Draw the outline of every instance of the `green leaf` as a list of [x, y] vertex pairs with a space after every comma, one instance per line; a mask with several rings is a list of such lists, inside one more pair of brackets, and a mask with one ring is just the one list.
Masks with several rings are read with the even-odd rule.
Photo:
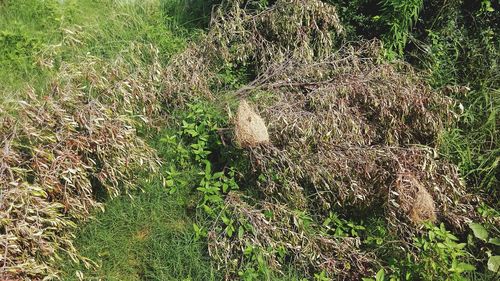
[[461, 262], [457, 265], [457, 269], [461, 270], [460, 271], [460, 272], [469, 271], [474, 271], [476, 269], [475, 266], [474, 266], [470, 264]]
[[205, 175], [211, 175], [211, 163], [209, 161], [205, 161]]
[[498, 272], [500, 268], [500, 256], [491, 256], [488, 261], [487, 265], [489, 270], [494, 272]]
[[376, 275], [376, 281], [383, 281], [385, 278], [385, 272], [383, 268], [379, 270]]
[[232, 237], [232, 236], [234, 232], [234, 227], [231, 225], [230, 225], [226, 227], [226, 232], [228, 236], [228, 237]]
[[214, 179], [218, 179], [222, 177], [223, 175], [224, 177], [224, 173], [222, 172], [216, 172], [218, 173], [214, 173], [213, 176]]
[[496, 237], [494, 238], [490, 238], [490, 240], [488, 242], [491, 244], [498, 246], [500, 246], [500, 237]]
[[244, 230], [242, 226], [239, 226], [238, 233], [238, 238], [241, 240], [242, 239], [244, 234]]
[[481, 224], [477, 223], [470, 223], [469, 226], [472, 230], [476, 238], [481, 239], [479, 240], [487, 241], [488, 237], [488, 233], [487, 231]]
[[195, 223], [193, 223], [193, 228], [197, 234], [198, 233], [200, 232], [200, 227]]

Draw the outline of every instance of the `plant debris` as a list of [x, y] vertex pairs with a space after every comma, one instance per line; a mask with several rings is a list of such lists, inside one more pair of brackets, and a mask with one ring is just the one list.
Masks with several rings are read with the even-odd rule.
[[379, 263], [376, 256], [362, 251], [356, 238], [338, 238], [325, 234], [320, 225], [332, 209], [341, 214], [381, 214], [401, 241], [411, 241], [423, 222], [443, 221], [458, 231], [464, 230], [467, 223], [477, 216], [472, 205], [477, 198], [468, 194], [455, 166], [438, 157], [434, 147], [442, 129], [454, 121], [454, 101], [431, 89], [409, 65], [399, 62], [381, 62], [381, 45], [377, 40], [345, 46], [334, 52], [335, 35], [341, 35], [343, 31], [334, 7], [317, 0], [279, 0], [263, 9], [253, 1], [225, 1], [215, 10], [207, 37], [174, 59], [166, 74], [168, 85], [173, 85], [164, 97], [172, 103], [181, 104], [186, 100], [201, 96], [217, 100], [217, 73], [227, 65], [249, 66], [256, 78], [232, 93], [235, 97], [270, 96], [269, 104], [258, 108], [268, 125], [270, 142], [242, 144], [240, 125], [235, 125], [236, 142], [246, 149], [259, 179], [257, 186], [259, 195], [257, 199], [233, 192], [227, 196], [225, 206], [239, 221], [239, 227], [248, 230], [241, 235], [227, 235], [223, 222], [215, 221], [208, 236], [210, 254], [227, 273], [227, 279], [233, 278], [245, 264], [245, 254], [252, 251], [269, 267], [279, 271], [284, 259], [303, 269], [306, 274], [323, 271], [339, 280], [355, 279], [374, 274]]
[[[123, 61], [111, 66], [102, 66], [97, 59], [90, 57], [81, 66], [63, 65], [61, 73], [53, 82], [50, 93], [40, 97], [31, 89], [14, 114], [0, 115], [0, 238], [1, 250], [0, 275], [2, 279], [12, 280], [48, 278], [57, 278], [57, 271], [54, 265], [61, 260], [60, 253], [65, 252], [75, 261], [80, 260], [90, 265], [90, 261], [78, 255], [73, 245], [74, 231], [78, 222], [87, 219], [95, 208], [104, 208], [97, 200], [96, 193], [105, 193], [112, 197], [135, 188], [138, 173], [145, 170], [154, 171], [158, 163], [155, 153], [137, 135], [135, 127], [139, 121], [131, 119], [125, 112], [152, 113], [156, 110], [155, 101], [144, 88], [151, 77], [150, 73], [128, 72]], [[91, 94], [85, 91], [84, 84], [91, 85]], [[90, 96], [98, 92], [99, 98]]]

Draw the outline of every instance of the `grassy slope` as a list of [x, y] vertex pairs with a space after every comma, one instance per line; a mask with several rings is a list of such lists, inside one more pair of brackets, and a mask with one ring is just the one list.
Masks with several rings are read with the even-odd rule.
[[[77, 63], [83, 56], [90, 55], [111, 61], [117, 58], [132, 43], [152, 44], [160, 50], [160, 54], [165, 61], [170, 55], [184, 46], [188, 32], [167, 24], [169, 18], [162, 13], [160, 2], [170, 2], [178, 0], [148, 0], [139, 2], [123, 0], [68, 0], [64, 1], [50, 0], [39, 1], [33, 0], [8, 1], [0, 2], [0, 90], [11, 95], [16, 94], [28, 85], [42, 91], [54, 73], [57, 72], [62, 62], [69, 63]], [[47, 65], [44, 59], [48, 57], [53, 60]]]
[[[27, 86], [35, 88], [41, 95], [62, 63], [77, 64], [82, 57], [91, 55], [110, 62], [122, 57], [122, 52], [133, 43], [150, 44], [158, 48], [163, 61], [168, 60], [169, 56], [183, 47], [189, 35], [187, 31], [175, 27], [161, 9], [161, 4], [167, 6], [176, 4], [174, 0], [159, 1], [151, 0], [134, 3], [130, 1], [97, 0], [64, 1], [63, 5], [55, 1], [21, 0], [17, 1], [7, 1], [0, 5], [0, 30], [2, 49], [0, 60], [0, 89], [2, 93], [1, 108], [5, 109], [23, 96], [23, 89]], [[86, 270], [83, 264], [75, 264], [68, 260], [62, 264], [64, 280], [77, 279], [76, 271], [84, 271], [86, 279], [92, 277], [105, 280], [215, 280], [216, 274], [203, 251], [206, 247], [193, 239], [191, 220], [186, 212], [186, 205], [190, 199], [188, 189], [180, 189], [178, 196], [169, 196], [160, 179], [150, 181], [144, 180], [143, 192], [134, 194], [134, 198], [123, 196], [108, 203], [106, 212], [97, 214], [97, 219], [85, 225], [77, 236], [76, 244], [83, 256], [91, 258], [99, 267]], [[40, 66], [46, 51], [56, 58], [51, 67]]]
[[[181, 48], [190, 34], [173, 26], [162, 12], [159, 1], [148, 0], [139, 5], [121, 3], [134, 1], [91, 0], [65, 1], [65, 5], [53, 4], [38, 6], [32, 3], [57, 3], [58, 1], [12, 0], [0, 5], [0, 34], [7, 34], [17, 40], [2, 49], [9, 51], [9, 56], [3, 54], [0, 60], [0, 92], [10, 94], [1, 96], [0, 102], [14, 98], [17, 91], [29, 84], [42, 92], [62, 61], [76, 64], [80, 57], [88, 53], [103, 59], [111, 61], [121, 56], [123, 50], [133, 42], [150, 43], [158, 47], [164, 60]], [[192, 228], [193, 218], [192, 210], [197, 202], [191, 193], [196, 183], [191, 175], [194, 171], [184, 171], [185, 182], [174, 196], [170, 196], [160, 180], [145, 181], [142, 185], [144, 192], [133, 194], [133, 198], [123, 196], [107, 203], [105, 212], [96, 214], [96, 218], [83, 226], [75, 243], [83, 255], [95, 261], [100, 267], [88, 269], [82, 264], [63, 263], [63, 280], [77, 280], [76, 272], [81, 271], [86, 280], [219, 280], [220, 278], [207, 257], [203, 243], [195, 241]], [[53, 68], [43, 68], [38, 66], [39, 59], [46, 50], [56, 50], [56, 60]], [[177, 7], [179, 0], [163, 0], [164, 8], [178, 17], [185, 11], [171, 8]], [[176, 150], [156, 145], [166, 163]], [[58, 45], [63, 41], [70, 42], [72, 38], [85, 40], [77, 47], [70, 44]], [[282, 280], [298, 280], [293, 273]], [[191, 17], [188, 21], [192, 23], [199, 19]], [[12, 54], [20, 48], [25, 51]]]

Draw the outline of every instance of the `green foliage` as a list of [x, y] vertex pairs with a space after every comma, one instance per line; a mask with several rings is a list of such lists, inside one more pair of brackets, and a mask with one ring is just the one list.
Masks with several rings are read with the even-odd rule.
[[500, 269], [500, 256], [491, 256], [488, 261], [487, 265], [489, 270], [495, 273], [498, 273]]
[[335, 237], [358, 237], [360, 236], [359, 232], [365, 230], [365, 227], [362, 225], [358, 225], [351, 221], [339, 218], [337, 214], [330, 212], [329, 216], [326, 219], [323, 223], [323, 227], [325, 227], [326, 233]]
[[417, 267], [416, 272], [419, 272], [422, 278], [426, 276], [438, 276], [445, 277], [449, 280], [457, 280], [461, 279], [464, 272], [476, 270], [474, 266], [463, 261], [468, 255], [464, 250], [466, 243], [458, 243], [458, 238], [445, 229], [443, 224], [439, 227], [429, 227], [427, 237], [423, 237], [415, 239], [415, 244], [421, 251], [420, 259], [421, 263]]
[[190, 29], [195, 28], [204, 28], [208, 27], [212, 10], [212, 6], [221, 2], [221, 0], [161, 0], [162, 9], [166, 14], [171, 16], [177, 24]]
[[413, 27], [418, 20], [420, 12], [423, 7], [423, 0], [382, 0], [383, 12], [382, 18], [389, 27], [389, 31], [384, 36], [388, 46], [389, 58], [393, 58], [394, 56], [393, 51], [397, 55], [401, 56], [404, 52], [404, 49], [407, 43]]
[[346, 32], [346, 37], [350, 40], [358, 40], [364, 38], [371, 38], [376, 37], [383, 33], [386, 28], [382, 22], [380, 14], [381, 4], [379, 0], [327, 0], [328, 3], [334, 4], [337, 8]]
[[0, 67], [7, 67], [10, 69], [15, 69], [21, 72], [27, 72], [34, 67], [34, 55], [41, 50], [41, 43], [39, 39], [30, 37], [26, 34], [18, 33], [14, 33], [7, 31], [0, 31]]
[[470, 255], [465, 249], [467, 243], [459, 243], [459, 239], [446, 229], [443, 223], [439, 227], [430, 225], [426, 225], [427, 233], [419, 237], [414, 238], [415, 255], [407, 252], [406, 258], [393, 261], [390, 266], [392, 272], [389, 276], [389, 280], [467, 280], [466, 274], [476, 270], [475, 266], [469, 263]]
[[11, 85], [17, 85], [24, 80], [33, 80], [33, 76], [39, 77], [44, 75], [38, 65], [38, 55], [46, 45], [56, 42], [61, 39], [61, 35], [56, 30], [61, 23], [63, 10], [56, 0], [39, 1], [31, 0], [6, 0], [0, 8], [0, 91]]
[[481, 223], [473, 222], [469, 224], [469, 227], [472, 231], [472, 235], [469, 235], [469, 244], [473, 245], [472, 249], [474, 256], [480, 265], [484, 265], [484, 271], [492, 275], [498, 274], [499, 258], [497, 254], [499, 245], [500, 247], [500, 230], [495, 222], [500, 216], [497, 211], [483, 204], [479, 209], [480, 214], [483, 216], [485, 223]]
[[489, 236], [487, 231], [481, 224], [477, 223], [470, 223], [469, 226], [472, 230], [474, 234], [475, 237], [484, 241], [487, 241], [488, 237]]
[[459, 120], [455, 128], [451, 128], [444, 134], [440, 143], [441, 152], [458, 165], [462, 174], [466, 179], [472, 190], [485, 194], [488, 201], [498, 196], [498, 191], [495, 187], [500, 183], [498, 176], [500, 149], [500, 131], [498, 127], [498, 113], [500, 109], [500, 95], [498, 89], [500, 83], [498, 55], [499, 50], [498, 32], [493, 19], [499, 12], [486, 4], [476, 6], [458, 0], [458, 4], [439, 7], [439, 2], [427, 10], [441, 9], [442, 13], [437, 14], [431, 11], [425, 11], [427, 21], [436, 22], [434, 26], [426, 27], [425, 32], [418, 34], [420, 43], [417, 48], [409, 53], [409, 58], [421, 67], [429, 72], [429, 81], [434, 87], [451, 89], [451, 95], [459, 101], [456, 110], [459, 114]]
[[[219, 127], [222, 123], [221, 114], [217, 114], [216, 108], [205, 106], [202, 102], [198, 102], [187, 105], [187, 111], [182, 113], [180, 117], [181, 121], [179, 130], [173, 135], [167, 135], [161, 139], [162, 143], [173, 145], [178, 149], [174, 160], [182, 167], [195, 166], [198, 170], [195, 178], [199, 182], [196, 189], [203, 196], [198, 206], [211, 216], [215, 216], [220, 209], [223, 201], [223, 195], [232, 190], [239, 189], [234, 177], [235, 171], [232, 167], [222, 171], [215, 171], [209, 157], [213, 154], [217, 154], [222, 145], [218, 132]], [[171, 185], [176, 181], [171, 171], [167, 181], [167, 185]], [[199, 234], [201, 229], [196, 225], [195, 229]], [[230, 235], [235, 230], [228, 228]]]

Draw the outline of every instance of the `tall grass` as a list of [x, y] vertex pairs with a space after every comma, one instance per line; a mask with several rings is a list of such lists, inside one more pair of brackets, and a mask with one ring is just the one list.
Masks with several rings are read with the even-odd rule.
[[205, 28], [209, 25], [213, 5], [217, 4], [221, 2], [221, 0], [202, 0], [204, 1], [196, 0], [161, 0], [162, 8], [166, 14], [170, 15], [173, 20], [178, 24], [186, 28], [192, 29], [199, 28]]
[[[122, 54], [132, 43], [149, 44], [154, 43], [163, 59], [168, 59], [169, 55], [182, 47], [185, 43], [185, 38], [186, 33], [172, 24], [166, 25], [173, 20], [160, 7], [160, 0], [136, 1], [94, 0], [68, 0], [64, 1], [52, 0], [39, 1], [35, 0], [7, 0], [0, 8], [0, 91], [5, 92], [11, 92], [20, 91], [24, 86], [29, 85], [38, 89], [43, 89], [52, 74], [58, 71], [62, 63], [77, 63], [83, 56], [90, 55], [111, 60]], [[163, 5], [170, 1], [162, 1]]]

